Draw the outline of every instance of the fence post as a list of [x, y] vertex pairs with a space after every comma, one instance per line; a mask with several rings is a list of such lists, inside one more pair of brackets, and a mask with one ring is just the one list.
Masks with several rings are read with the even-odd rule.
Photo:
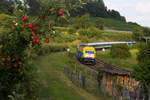
[[82, 71], [80, 71], [79, 76], [80, 83], [80, 87], [82, 87]]
[[85, 88], [85, 76], [82, 75], [82, 87]]
[[73, 83], [72, 79], [72, 75], [73, 73], [71, 69], [70, 71], [70, 75], [71, 77], [70, 78]]
[[106, 86], [106, 74], [107, 73], [103, 72], [102, 84], [101, 85], [102, 92], [104, 92], [105, 94]]

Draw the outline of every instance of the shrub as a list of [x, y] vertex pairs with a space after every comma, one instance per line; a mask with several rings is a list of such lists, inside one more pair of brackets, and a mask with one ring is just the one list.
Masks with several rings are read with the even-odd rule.
[[112, 45], [112, 46], [111, 50], [110, 55], [115, 58], [126, 59], [131, 56], [131, 53], [129, 51], [129, 47], [125, 44], [119, 44], [115, 45]]
[[88, 37], [92, 38], [93, 37], [101, 37], [101, 32], [98, 28], [94, 27], [89, 27], [91, 28], [88, 28], [87, 32], [88, 30]]
[[78, 31], [80, 35], [87, 36], [88, 38], [97, 37], [101, 37], [101, 32], [98, 28], [92, 27], [91, 27], [87, 29], [79, 29]]
[[97, 29], [98, 28], [102, 30], [104, 29], [104, 22], [103, 18], [99, 18], [95, 21], [95, 25]]
[[72, 26], [76, 29], [82, 28], [86, 29], [91, 26], [92, 26], [92, 23], [90, 21], [90, 15], [88, 14], [86, 14], [80, 17], [76, 17], [73, 21], [73, 25]]
[[143, 36], [144, 36], [143, 31], [140, 27], [135, 27], [133, 31], [132, 37], [133, 39], [139, 41], [137, 40], [141, 40]]

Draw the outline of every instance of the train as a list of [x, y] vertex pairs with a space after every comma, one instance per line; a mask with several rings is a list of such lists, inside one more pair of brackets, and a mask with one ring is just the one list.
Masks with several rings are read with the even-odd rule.
[[78, 59], [81, 63], [88, 64], [95, 64], [96, 62], [95, 63], [96, 55], [96, 51], [94, 47], [90, 46], [80, 46], [77, 48], [77, 51], [76, 55]]
[[137, 43], [135, 42], [96, 42], [98, 43], [93, 43], [79, 44], [77, 47], [77, 51], [76, 55], [80, 62], [86, 64], [96, 64], [96, 60], [95, 62], [96, 58], [96, 50], [101, 50], [109, 48], [111, 48], [112, 45], [121, 44], [132, 45]]

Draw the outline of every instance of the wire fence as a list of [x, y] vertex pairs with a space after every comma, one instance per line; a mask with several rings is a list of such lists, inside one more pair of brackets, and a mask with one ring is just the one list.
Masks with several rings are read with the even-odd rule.
[[64, 70], [65, 75], [72, 81], [72, 84], [73, 82], [76, 86], [81, 87], [88, 91], [88, 92], [92, 92], [96, 93], [98, 91], [96, 91], [98, 86], [97, 75], [97, 73], [92, 72], [88, 72], [88, 76], [86, 73], [86, 76], [83, 72], [82, 74], [82, 71], [78, 72], [74, 71], [71, 69], [67, 67], [65, 67]]

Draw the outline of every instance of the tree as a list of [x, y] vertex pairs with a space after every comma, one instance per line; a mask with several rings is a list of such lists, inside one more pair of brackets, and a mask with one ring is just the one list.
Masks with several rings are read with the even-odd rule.
[[13, 9], [14, 3], [12, 0], [1, 0], [0, 3], [0, 13], [11, 14], [13, 13]]
[[137, 41], [141, 40], [141, 39], [144, 35], [142, 29], [139, 27], [135, 27], [132, 34], [132, 38], [135, 40], [139, 40]]
[[[26, 12], [28, 9], [26, 4], [26, 0], [24, 0], [24, 4], [23, 9], [20, 9], [19, 5], [15, 3], [14, 10], [14, 16], [16, 16], [9, 20], [9, 23], [3, 24], [5, 28], [6, 26], [7, 28], [7, 32], [0, 34], [0, 82], [0, 99], [3, 100], [10, 100], [8, 99], [15, 100], [28, 100], [32, 98], [35, 100], [38, 87], [37, 80], [35, 79], [36, 75], [36, 70], [32, 64], [33, 57], [32, 59], [31, 54], [32, 50], [39, 51], [40, 48], [44, 42], [49, 43], [49, 37], [50, 37], [48, 33], [54, 33], [53, 26], [50, 26], [48, 20], [56, 21], [51, 18], [54, 17], [55, 19], [59, 19], [61, 17], [66, 15], [66, 9], [61, 9], [61, 6], [56, 5], [53, 9], [53, 5], [49, 9], [47, 5], [41, 12], [42, 12], [39, 16], [35, 16], [34, 18], [28, 16]], [[3, 16], [2, 20], [5, 19], [9, 18], [9, 16], [5, 15], [1, 15]], [[1, 24], [1, 19], [0, 22]]]
[[101, 37], [101, 33], [99, 29], [94, 27], [90, 27], [87, 29], [80, 29], [78, 30], [79, 34], [83, 36], [87, 36], [89, 38], [93, 38], [94, 37], [98, 38]]
[[107, 17], [108, 16], [107, 13], [107, 9], [104, 4], [103, 2], [99, 2], [95, 1], [96, 2], [92, 1], [86, 4], [88, 5], [85, 6], [87, 13], [88, 13], [93, 17]]
[[[90, 16], [95, 17], [110, 18], [111, 18], [121, 21], [126, 22], [126, 18], [123, 16], [121, 16], [119, 12], [115, 10], [113, 10], [107, 9], [107, 8], [104, 3], [103, 0], [87, 0], [86, 3], [85, 5], [84, 3], [84, 6], [77, 8], [77, 9], [70, 12], [71, 14], [71, 16], [81, 16], [87, 13], [91, 14], [90, 15]], [[84, 1], [86, 0], [82, 0], [80, 1]], [[74, 2], [76, 2], [75, 0]]]
[[76, 17], [73, 21], [73, 27], [77, 29], [81, 28], [86, 29], [91, 26], [90, 19], [90, 15], [88, 14], [86, 14], [80, 17]]
[[150, 28], [146, 27], [143, 27], [143, 32], [145, 37], [150, 37]]
[[98, 18], [95, 23], [96, 28], [98, 28], [102, 30], [104, 29], [104, 23], [103, 18]]
[[[149, 89], [149, 98], [150, 96], [150, 88], [149, 87], [150, 83], [150, 79], [149, 81], [150, 77], [150, 43], [146, 44], [144, 44], [140, 46], [138, 56], [137, 57], [138, 65], [134, 68], [133, 73], [134, 74], [132, 74], [134, 78], [138, 81], [142, 82], [147, 89]], [[150, 100], [150, 98], [148, 99], [148, 97], [146, 97], [147, 99], [145, 100], [149, 100]]]
[[30, 15], [35, 15], [33, 16], [37, 15], [41, 5], [39, 4], [41, 3], [36, 0], [27, 0], [27, 3], [29, 7], [29, 9], [30, 13], [29, 11]]

